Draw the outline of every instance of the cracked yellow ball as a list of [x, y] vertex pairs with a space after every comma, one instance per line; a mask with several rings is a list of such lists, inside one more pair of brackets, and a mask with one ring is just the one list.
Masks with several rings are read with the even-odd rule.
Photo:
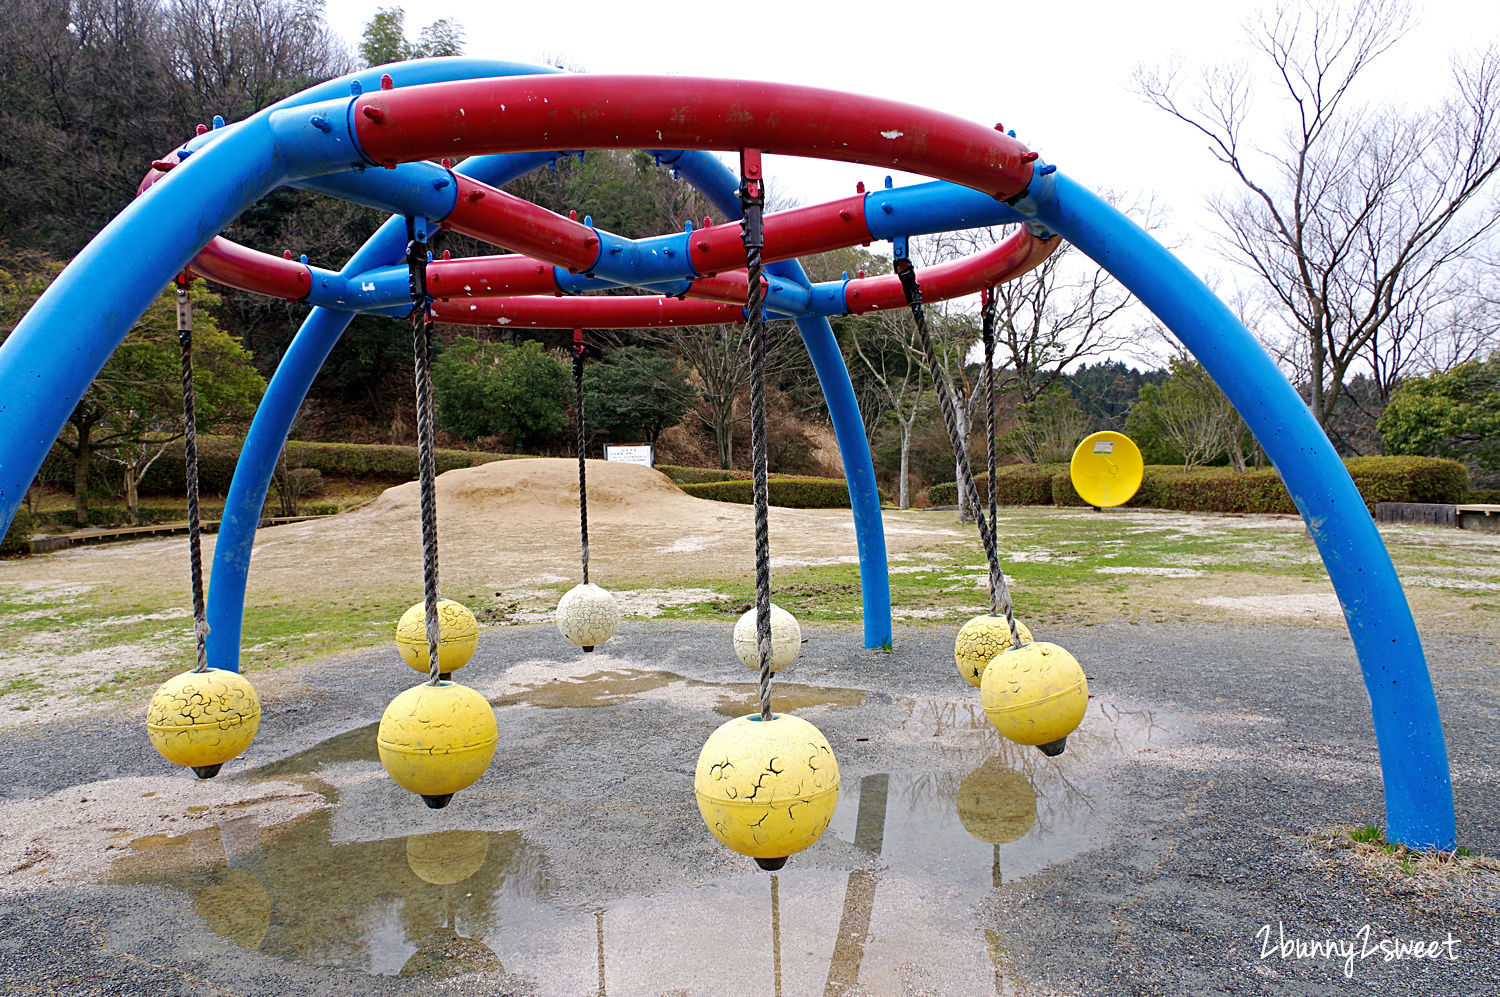
[[[972, 618], [961, 627], [955, 642], [955, 660], [959, 672], [972, 686], [979, 687], [986, 667], [995, 656], [1013, 645], [1011, 632], [1005, 617], [986, 614]], [[1027, 625], [1017, 620], [1017, 625], [1023, 644], [1033, 643], [1033, 637]]]
[[735, 852], [754, 858], [766, 868], [778, 868], [785, 858], [812, 845], [828, 827], [838, 801], [839, 769], [829, 743], [813, 724], [792, 715], [776, 714], [767, 722], [755, 714], [734, 719], [720, 726], [705, 743], [697, 763], [694, 784], [699, 809], [708, 827], [718, 840]]
[[[441, 673], [448, 674], [456, 671], [468, 662], [476, 650], [479, 628], [474, 614], [459, 602], [444, 599], [438, 602], [439, 634], [439, 665]], [[428, 644], [425, 627], [425, 603], [418, 603], [407, 610], [400, 619], [397, 630], [397, 645], [403, 659], [416, 671], [426, 674], [430, 671]]]
[[620, 612], [614, 597], [605, 589], [592, 583], [583, 583], [569, 590], [560, 600], [555, 615], [556, 624], [560, 632], [570, 643], [588, 650], [606, 642], [614, 633], [620, 620]]
[[222, 764], [242, 754], [250, 745], [257, 730], [261, 712], [257, 696], [249, 681], [237, 672], [211, 668], [201, 672], [190, 671], [166, 680], [152, 697], [147, 712], [147, 736], [160, 754], [173, 763], [194, 768], [202, 778], [212, 777]]
[[[773, 674], [793, 663], [800, 652], [801, 640], [800, 626], [793, 615], [773, 603], [770, 607], [771, 641], [771, 656], [770, 669]], [[737, 657], [751, 671], [760, 673], [760, 662], [756, 631], [756, 611], [753, 607], [739, 618], [733, 632], [733, 643]]]
[[1001, 735], [1016, 743], [1046, 748], [1060, 741], [1077, 728], [1086, 711], [1088, 692], [1086, 676], [1078, 661], [1062, 647], [1047, 641], [1002, 651], [985, 670], [981, 686], [982, 705], [989, 719]]
[[444, 807], [455, 792], [471, 785], [485, 773], [495, 754], [498, 733], [494, 709], [482, 695], [469, 687], [446, 680], [435, 685], [424, 683], [400, 693], [388, 706], [380, 722], [377, 739], [378, 756], [391, 778], [401, 787], [422, 796], [430, 807]]

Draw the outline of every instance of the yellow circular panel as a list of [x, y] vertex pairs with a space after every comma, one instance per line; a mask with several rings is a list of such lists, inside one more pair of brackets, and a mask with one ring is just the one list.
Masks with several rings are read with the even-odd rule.
[[1141, 485], [1144, 467], [1142, 455], [1134, 442], [1120, 432], [1102, 431], [1086, 437], [1075, 450], [1070, 463], [1070, 472], [1073, 486], [1086, 503], [1099, 508], [1120, 506], [1133, 497]]

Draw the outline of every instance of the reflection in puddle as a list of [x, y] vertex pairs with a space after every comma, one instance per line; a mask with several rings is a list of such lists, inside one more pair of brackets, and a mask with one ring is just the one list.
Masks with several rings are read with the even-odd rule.
[[[616, 705], [656, 693], [665, 697], [675, 693], [706, 694], [715, 700], [714, 711], [735, 718], [759, 709], [756, 683], [719, 683], [690, 679], [666, 671], [618, 668], [570, 678], [558, 678], [523, 686], [516, 691], [493, 700], [497, 706], [524, 704], [547, 708], [581, 708]], [[782, 680], [776, 686], [777, 708], [786, 712], [805, 712], [811, 709], [858, 706], [864, 702], [864, 691], [852, 688], [816, 687]]]
[[332, 843], [329, 836], [330, 812], [324, 811], [266, 829], [245, 818], [180, 836], [152, 835], [130, 842], [132, 851], [118, 859], [106, 881], [115, 884], [161, 884], [185, 890], [208, 929], [240, 947], [304, 965], [351, 968], [379, 975], [426, 976], [502, 970], [500, 960], [482, 939], [499, 928], [500, 911], [511, 898], [542, 896], [547, 879], [545, 858], [514, 832], [446, 831], [371, 842]]
[[[505, 975], [514, 992], [549, 996], [747, 993], [833, 997], [843, 994], [1021, 994], [1028, 988], [1016, 973], [1003, 931], [988, 928], [979, 908], [1002, 882], [1012, 882], [1103, 844], [1117, 775], [1110, 763], [1145, 747], [1157, 727], [1149, 713], [1124, 713], [1096, 701], [1063, 757], [1051, 759], [1000, 740], [976, 703], [956, 700], [916, 701], [890, 743], [910, 739], [910, 768], [845, 776], [841, 804], [825, 838], [792, 867], [770, 876], [751, 872], [701, 883], [684, 873], [681, 885], [635, 894], [618, 885], [584, 907], [555, 900], [544, 840], [512, 830], [455, 830], [370, 841], [345, 840], [334, 819], [349, 802], [270, 828], [245, 817], [185, 835], [138, 837], [113, 867], [108, 883], [165, 885], [183, 890], [207, 929], [238, 947], [302, 966], [335, 967], [369, 974], [433, 979], [461, 974]], [[319, 763], [378, 764], [361, 738], [349, 733], [255, 774], [316, 773]], [[597, 697], [626, 694], [647, 679], [603, 673], [577, 681]], [[558, 682], [516, 694], [516, 701], [540, 702]]]

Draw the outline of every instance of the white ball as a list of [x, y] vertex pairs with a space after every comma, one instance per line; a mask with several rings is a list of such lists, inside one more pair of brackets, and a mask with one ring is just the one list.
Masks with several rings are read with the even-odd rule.
[[607, 641], [614, 633], [620, 620], [620, 612], [614, 597], [606, 590], [592, 583], [583, 583], [565, 593], [559, 603], [556, 612], [556, 623], [561, 634], [571, 643], [589, 650]]
[[[770, 669], [774, 673], [794, 662], [800, 651], [801, 639], [800, 626], [793, 615], [772, 603], [770, 610], [771, 636], [771, 660]], [[756, 610], [752, 608], [740, 617], [734, 629], [733, 640], [736, 653], [743, 664], [752, 671], [758, 673], [760, 669], [760, 660], [756, 634]]]

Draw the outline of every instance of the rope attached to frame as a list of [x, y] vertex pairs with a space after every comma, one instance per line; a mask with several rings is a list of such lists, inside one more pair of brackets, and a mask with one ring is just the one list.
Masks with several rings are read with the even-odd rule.
[[417, 218], [407, 217], [409, 241], [406, 254], [413, 305], [411, 316], [413, 335], [422, 544], [425, 626], [430, 662], [430, 685], [437, 685], [440, 680], [440, 623], [438, 614], [439, 584], [435, 484], [434, 415], [434, 391], [431, 370], [432, 321], [431, 302], [428, 292], [426, 266], [430, 257], [426, 240], [418, 230]]
[[770, 613], [771, 597], [767, 436], [765, 406], [766, 329], [761, 255], [764, 245], [764, 183], [759, 150], [747, 150], [741, 152], [741, 175], [742, 239], [745, 247], [748, 284], [746, 328], [750, 350], [750, 393], [756, 573], [756, 635], [760, 666], [759, 677], [759, 697], [761, 720], [772, 720], [770, 691], [772, 654]]
[[589, 584], [589, 550], [586, 479], [586, 438], [584, 373], [585, 347], [581, 328], [574, 328], [573, 367], [576, 391], [578, 471], [582, 574], [583, 584]]
[[[982, 336], [984, 349], [984, 371], [987, 454], [987, 482], [989, 527], [992, 539], [997, 529], [997, 498], [996, 479], [997, 469], [995, 403], [995, 370], [994, 363], [995, 341], [995, 323], [998, 298], [996, 288], [986, 288], [982, 291], [981, 302]], [[991, 600], [990, 616], [998, 615], [998, 590], [993, 584], [990, 592]]]
[[196, 408], [192, 348], [193, 312], [189, 289], [190, 276], [184, 272], [175, 279], [177, 319], [180, 349], [184, 428], [185, 471], [187, 487], [190, 568], [196, 656], [195, 673], [207, 670], [206, 641], [209, 629], [206, 618], [202, 564], [199, 495], [199, 474], [196, 431]]
[[955, 407], [929, 334], [922, 304], [921, 290], [911, 260], [903, 252], [896, 261], [894, 267], [913, 317], [930, 375], [933, 380], [944, 422], [958, 465], [959, 485], [974, 510], [981, 539], [988, 559], [992, 599], [998, 599], [999, 607], [1007, 621], [1015, 648], [1022, 645], [1005, 576], [999, 562], [992, 524], [986, 520], [971, 469], [966, 445], [959, 432]]

